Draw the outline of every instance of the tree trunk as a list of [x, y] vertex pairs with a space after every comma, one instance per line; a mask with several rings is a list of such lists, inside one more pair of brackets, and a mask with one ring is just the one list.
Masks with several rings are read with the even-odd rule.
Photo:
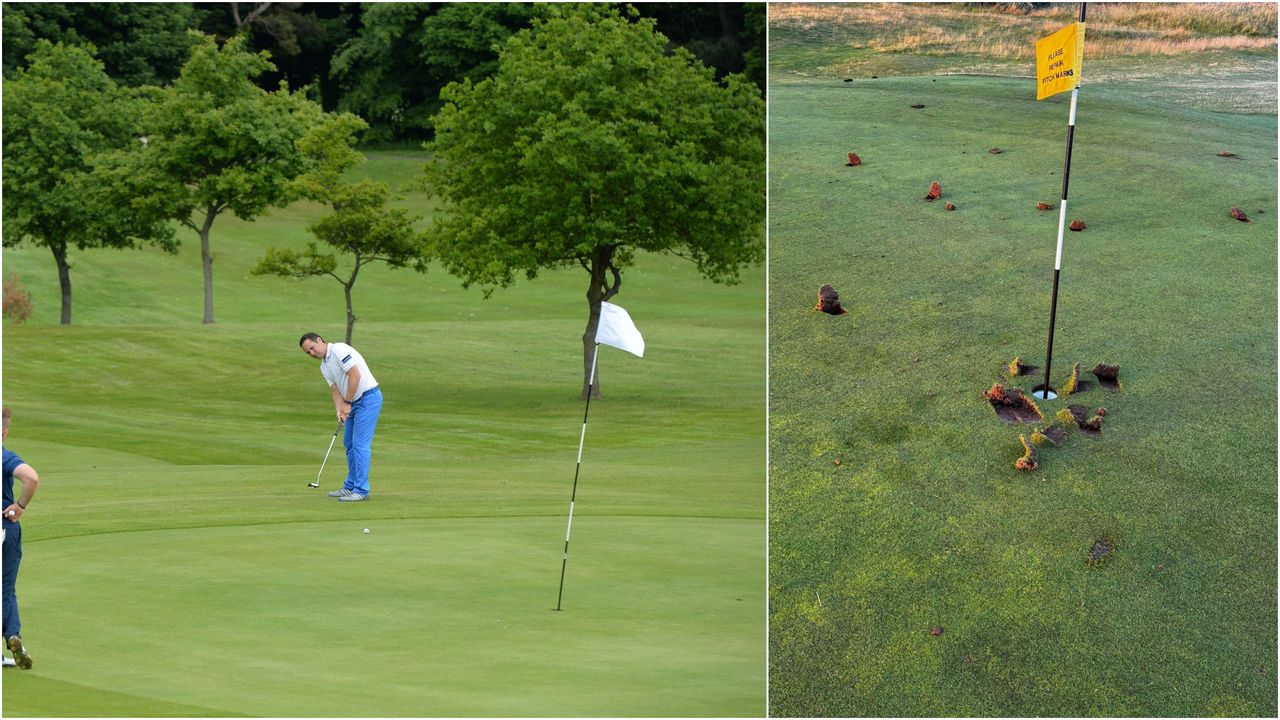
[[343, 283], [346, 305], [346, 336], [345, 343], [350, 345], [352, 341], [353, 327], [357, 319], [353, 312], [352, 291], [354, 285], [361, 266], [360, 254], [357, 250], [352, 250], [355, 261], [355, 265], [352, 273], [347, 281]]
[[217, 213], [211, 207], [206, 213], [205, 221], [198, 231], [201, 239], [201, 245], [204, 285], [204, 311], [203, 324], [214, 324], [213, 297], [213, 275], [212, 268], [213, 260], [210, 248], [210, 230]]
[[[596, 248], [592, 256], [589, 270], [591, 277], [587, 294], [589, 309], [589, 320], [583, 335], [583, 377], [581, 399], [586, 400], [590, 391], [590, 398], [597, 399], [601, 397], [600, 387], [601, 385], [598, 361], [595, 368], [594, 383], [591, 382], [592, 368], [596, 346], [595, 339], [601, 312], [601, 302], [611, 298], [617, 293], [620, 278], [616, 270], [610, 265], [615, 246], [602, 246]], [[614, 286], [608, 286], [608, 274], [612, 270], [614, 278]]]
[[65, 242], [50, 243], [51, 250], [54, 256], [58, 272], [61, 294], [61, 312], [60, 325], [71, 325], [72, 291], [67, 254], [68, 249]]
[[352, 306], [352, 299], [351, 292], [352, 286], [349, 284], [344, 284], [344, 291], [346, 303], [346, 328], [345, 343], [350, 345], [352, 341], [353, 328], [356, 318], [353, 313]]

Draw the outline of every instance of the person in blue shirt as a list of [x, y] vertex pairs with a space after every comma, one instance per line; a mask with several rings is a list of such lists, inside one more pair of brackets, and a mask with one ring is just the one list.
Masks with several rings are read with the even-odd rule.
[[[13, 664], [23, 669], [30, 669], [34, 663], [20, 636], [21, 629], [16, 594], [16, 584], [19, 565], [22, 556], [20, 520], [31, 502], [39, 483], [39, 475], [16, 454], [3, 447], [3, 508], [0, 512], [3, 516], [3, 635], [6, 645], [13, 655]], [[11, 411], [5, 406], [2, 410], [2, 438], [6, 441], [11, 423]], [[22, 494], [15, 500], [13, 489], [15, 477], [21, 482]], [[9, 666], [10, 660], [5, 657], [5, 665]]]

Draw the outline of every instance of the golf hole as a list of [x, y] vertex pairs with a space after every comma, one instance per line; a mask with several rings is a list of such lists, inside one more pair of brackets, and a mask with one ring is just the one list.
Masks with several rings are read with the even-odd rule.
[[1044, 385], [1042, 383], [1041, 385], [1035, 386], [1032, 391], [1032, 397], [1039, 400], [1052, 400], [1057, 398], [1057, 394], [1051, 387], [1046, 390]]

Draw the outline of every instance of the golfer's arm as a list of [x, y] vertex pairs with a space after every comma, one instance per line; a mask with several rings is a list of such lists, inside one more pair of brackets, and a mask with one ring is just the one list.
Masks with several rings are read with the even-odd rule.
[[331, 392], [336, 410], [341, 411], [344, 399], [336, 384], [334, 384], [330, 386], [331, 388]]
[[359, 384], [361, 375], [358, 367], [354, 366], [347, 371], [347, 387], [352, 398], [343, 398], [344, 401], [349, 402], [353, 399], [358, 392]]
[[22, 493], [16, 502], [24, 509], [28, 506], [36, 491], [39, 481], [39, 477], [36, 471], [30, 466], [26, 464], [21, 464], [14, 471], [13, 476], [22, 482]]

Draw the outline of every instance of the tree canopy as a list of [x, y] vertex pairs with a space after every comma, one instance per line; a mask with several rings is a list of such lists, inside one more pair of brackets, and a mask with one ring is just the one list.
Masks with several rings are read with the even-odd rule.
[[271, 93], [255, 85], [254, 78], [273, 68], [265, 54], [247, 51], [244, 36], [237, 36], [219, 47], [212, 37], [199, 36], [191, 57], [172, 86], [156, 90], [147, 125], [150, 167], [163, 179], [155, 191], [168, 197], [174, 218], [200, 235], [205, 286], [203, 322], [214, 323], [211, 229], [218, 215], [229, 210], [238, 218], [250, 221], [270, 207], [284, 205], [295, 197], [292, 181], [308, 167], [296, 144], [324, 115], [318, 105], [285, 86]]
[[419, 217], [401, 208], [389, 207], [390, 190], [385, 183], [364, 179], [354, 182], [343, 180], [344, 173], [365, 159], [354, 147], [358, 135], [368, 124], [354, 115], [342, 114], [329, 117], [300, 140], [298, 146], [311, 165], [294, 183], [300, 195], [329, 205], [333, 212], [307, 227], [309, 231], [328, 246], [351, 256], [352, 268], [339, 274], [337, 257], [332, 253], [322, 252], [314, 241], [302, 252], [271, 247], [252, 272], [256, 275], [270, 274], [301, 279], [319, 276], [331, 276], [343, 286], [346, 305], [346, 342], [350, 344], [356, 317], [353, 310], [352, 292], [362, 267], [374, 262], [384, 262], [393, 267], [403, 267], [421, 258], [421, 237], [412, 225]]
[[3, 236], [5, 246], [28, 241], [50, 248], [57, 265], [61, 292], [61, 323], [70, 325], [72, 304], [69, 249], [128, 248], [152, 242], [172, 251], [175, 247], [172, 228], [165, 222], [163, 210], [140, 184], [140, 176], [130, 170], [147, 151], [139, 137], [140, 106], [137, 98], [117, 86], [87, 49], [38, 40], [28, 65], [3, 83]]
[[623, 269], [633, 263], [636, 251], [672, 253], [691, 260], [705, 277], [717, 282], [736, 282], [741, 267], [762, 261], [764, 252], [764, 104], [757, 87], [736, 74], [717, 84], [714, 73], [681, 48], [668, 53], [666, 38], [654, 30], [654, 22], [599, 5], [565, 5], [548, 8], [548, 17], [512, 37], [503, 48], [497, 72], [483, 80], [449, 84], [440, 95], [446, 103], [436, 118], [435, 160], [426, 169], [427, 187], [446, 202], [429, 231], [431, 253], [466, 285], [479, 284], [487, 293], [512, 283], [519, 273], [531, 279], [543, 268], [580, 266], [588, 272], [589, 321], [583, 337], [584, 393], [601, 302], [619, 293]]

